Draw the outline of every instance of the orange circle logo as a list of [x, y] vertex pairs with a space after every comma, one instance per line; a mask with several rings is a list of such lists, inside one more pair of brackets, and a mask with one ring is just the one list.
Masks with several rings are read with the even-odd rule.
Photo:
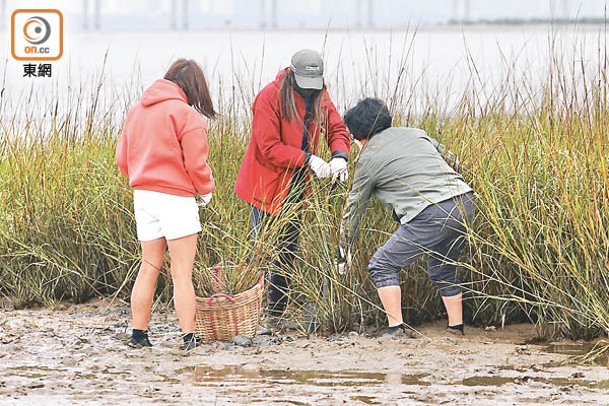
[[49, 22], [45, 19], [38, 16], [34, 16], [27, 20], [23, 27], [23, 33], [25, 38], [30, 44], [37, 45], [42, 44], [48, 40], [51, 34], [51, 28]]

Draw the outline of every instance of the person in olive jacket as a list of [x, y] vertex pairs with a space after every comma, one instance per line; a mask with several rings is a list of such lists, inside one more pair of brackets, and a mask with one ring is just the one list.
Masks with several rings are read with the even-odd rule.
[[[332, 177], [343, 182], [347, 180], [347, 163], [350, 146], [350, 137], [341, 117], [330, 99], [323, 78], [323, 61], [318, 52], [304, 49], [295, 53], [291, 60], [291, 66], [280, 71], [275, 80], [262, 89], [257, 96], [253, 105], [253, 117], [251, 137], [236, 180], [235, 193], [249, 205], [252, 231], [255, 237], [259, 236], [261, 227], [270, 223], [285, 212], [286, 203], [302, 201], [306, 193], [308, 178], [307, 174], [312, 172], [318, 178]], [[294, 261], [299, 233], [299, 221], [296, 215], [280, 233], [279, 258], [274, 264], [269, 279], [269, 317], [280, 317], [285, 309], [289, 287], [289, 275]], [[316, 154], [320, 142], [326, 142], [332, 153], [332, 158], [328, 163]]]
[[384, 245], [377, 250], [369, 262], [368, 269], [388, 318], [388, 335], [401, 334], [405, 329], [402, 316], [400, 280], [400, 271], [426, 253], [428, 257], [428, 274], [440, 293], [448, 315], [448, 332], [463, 335], [462, 296], [456, 265], [463, 246], [463, 236], [466, 231], [465, 222], [471, 218], [474, 210], [474, 193], [457, 171], [458, 161], [444, 146], [431, 138], [423, 130], [416, 128], [392, 127], [392, 118], [386, 104], [380, 99], [368, 98], [361, 101], [345, 114], [345, 122], [352, 134], [363, 146], [356, 165], [352, 188], [350, 192], [341, 227], [341, 242], [340, 251], [347, 263], [358, 232], [359, 225], [369, 200], [373, 195], [392, 210], [393, 218], [399, 223], [399, 227]]

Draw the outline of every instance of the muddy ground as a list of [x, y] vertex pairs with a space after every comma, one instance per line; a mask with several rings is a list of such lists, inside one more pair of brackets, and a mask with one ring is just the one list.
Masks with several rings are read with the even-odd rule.
[[423, 338], [382, 339], [354, 333], [329, 337], [307, 337], [292, 333], [274, 337], [259, 337], [254, 346], [248, 347], [217, 343], [201, 346], [185, 356], [179, 348], [179, 333], [174, 313], [157, 310], [153, 316], [151, 340], [155, 347], [138, 350], [127, 347], [129, 314], [127, 306], [98, 302], [49, 310], [0, 310], [0, 405], [61, 405], [186, 404], [219, 405], [255, 404], [292, 405], [539, 405], [555, 404], [576, 405], [609, 405], [609, 366], [559, 365], [569, 356], [551, 351], [556, 349], [579, 350], [581, 343], [530, 344], [535, 335], [532, 325], [516, 325], [493, 331], [469, 327], [465, 337], [448, 336], [441, 322], [420, 326]]

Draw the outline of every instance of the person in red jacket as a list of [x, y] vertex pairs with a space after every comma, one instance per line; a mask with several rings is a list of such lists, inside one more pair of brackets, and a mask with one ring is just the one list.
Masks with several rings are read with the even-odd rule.
[[[341, 117], [329, 97], [323, 78], [323, 60], [317, 51], [304, 49], [295, 53], [291, 60], [291, 66], [280, 71], [275, 80], [262, 89], [253, 103], [253, 117], [251, 137], [238, 174], [234, 190], [237, 196], [244, 200], [250, 208], [250, 220], [254, 237], [260, 236], [261, 225], [270, 223], [284, 212], [288, 202], [300, 202], [304, 196], [308, 174], [312, 172], [318, 178], [332, 177], [343, 182], [347, 180], [347, 163], [350, 146], [350, 137]], [[269, 277], [270, 283], [268, 301], [270, 319], [277, 320], [284, 312], [287, 302], [290, 269], [293, 265], [299, 232], [299, 219], [294, 217], [280, 234], [279, 258], [275, 263]], [[316, 154], [323, 130], [326, 145], [332, 150], [332, 159], [328, 163]]]
[[201, 230], [198, 206], [204, 206], [210, 202], [214, 188], [214, 179], [208, 162], [207, 125], [202, 115], [213, 119], [216, 115], [203, 72], [194, 60], [178, 59], [169, 69], [163, 79], [158, 80], [145, 91], [139, 103], [130, 109], [116, 147], [116, 160], [121, 173], [127, 177], [133, 190], [134, 207], [138, 238], [141, 242], [142, 262], [131, 295], [133, 331], [129, 344], [134, 347], [151, 347], [147, 332], [156, 281], [160, 273], [167, 246], [169, 251], [174, 292], [174, 304], [183, 335], [184, 349], [191, 350], [199, 343], [194, 335], [196, 300], [192, 279], [192, 273], [197, 247], [197, 235]]

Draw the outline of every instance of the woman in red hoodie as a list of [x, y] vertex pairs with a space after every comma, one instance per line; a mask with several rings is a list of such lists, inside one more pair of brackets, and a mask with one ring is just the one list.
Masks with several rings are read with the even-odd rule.
[[[235, 193], [247, 203], [250, 209], [250, 218], [254, 237], [259, 235], [260, 227], [285, 212], [286, 202], [298, 202], [303, 199], [309, 170], [319, 178], [332, 176], [342, 182], [347, 180], [347, 163], [350, 146], [349, 134], [340, 115], [330, 99], [323, 80], [323, 60], [317, 51], [304, 49], [294, 54], [291, 60], [291, 66], [279, 72], [275, 80], [259, 92], [253, 105], [253, 117], [251, 137], [236, 180]], [[271, 325], [283, 314], [287, 301], [290, 269], [293, 265], [299, 232], [299, 218], [293, 218], [281, 233], [278, 250], [280, 256], [271, 270], [268, 302]], [[331, 161], [327, 162], [316, 154], [323, 130], [326, 142], [332, 153]]]
[[171, 271], [174, 288], [174, 304], [183, 335], [184, 349], [189, 350], [198, 346], [194, 335], [196, 302], [192, 279], [192, 273], [197, 247], [197, 235], [201, 230], [198, 207], [209, 203], [214, 187], [214, 180], [208, 162], [207, 125], [202, 115], [213, 119], [218, 115], [214, 109], [204, 75], [199, 65], [193, 60], [180, 59], [173, 64], [162, 79], [158, 80], [145, 91], [139, 103], [130, 109], [117, 145], [116, 157], [121, 173], [129, 178], [130, 185], [134, 190], [134, 207], [138, 238], [142, 249], [142, 263], [132, 291], [131, 300], [133, 331], [129, 345], [136, 347], [151, 346], [147, 332], [155, 287], [163, 262], [165, 251], [169, 248]]

